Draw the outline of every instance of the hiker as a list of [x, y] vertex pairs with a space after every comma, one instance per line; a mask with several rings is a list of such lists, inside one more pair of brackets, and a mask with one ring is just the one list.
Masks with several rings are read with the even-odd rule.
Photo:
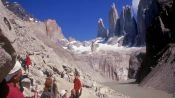
[[68, 98], [67, 95], [67, 91], [65, 90], [61, 90], [60, 94], [61, 96], [61, 98]]
[[72, 89], [71, 92], [71, 96], [68, 98], [76, 98], [75, 89]]
[[45, 81], [45, 85], [44, 90], [41, 96], [41, 98], [58, 98], [57, 93], [57, 86], [55, 82], [56, 82], [55, 78], [53, 81], [52, 76], [52, 74], [48, 73], [50, 74], [47, 74], [47, 77]]
[[75, 95], [76, 97], [74, 98], [79, 98], [81, 95], [82, 91], [82, 87], [81, 82], [79, 78], [80, 76], [79, 72], [76, 72], [75, 74], [74, 85]]
[[29, 53], [27, 53], [26, 58], [25, 71], [27, 74], [27, 70], [29, 74], [29, 66], [33, 65], [32, 64]]
[[24, 98], [24, 97], [21, 91], [20, 90], [19, 82], [22, 75], [22, 70], [21, 70], [22, 68], [20, 63], [18, 62], [20, 61], [16, 61], [15, 66], [13, 68], [7, 75], [3, 81], [0, 86], [0, 94], [1, 98]]

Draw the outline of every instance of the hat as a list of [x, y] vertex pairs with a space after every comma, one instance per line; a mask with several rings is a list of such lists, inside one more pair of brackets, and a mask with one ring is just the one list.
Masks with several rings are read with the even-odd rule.
[[21, 81], [27, 83], [31, 83], [31, 80], [29, 78], [25, 78]]
[[8, 74], [12, 74], [16, 72], [22, 68], [20, 62], [18, 61], [16, 61], [15, 66], [13, 68]]
[[22, 68], [20, 62], [18, 61], [16, 61], [15, 65], [12, 70], [8, 73], [9, 74], [5, 77], [6, 81], [8, 81], [14, 76], [18, 73], [15, 73]]
[[61, 93], [61, 97], [62, 97], [66, 94], [66, 90], [61, 90], [60, 95]]

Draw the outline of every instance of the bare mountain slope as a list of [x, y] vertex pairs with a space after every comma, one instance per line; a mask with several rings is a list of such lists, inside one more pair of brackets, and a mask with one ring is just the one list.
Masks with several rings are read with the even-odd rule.
[[[57, 43], [53, 41], [47, 36], [47, 32], [45, 23], [41, 22], [29, 21], [24, 21], [22, 20], [10, 11], [3, 5], [1, 1], [0, 2], [0, 27], [2, 30], [2, 32], [9, 40], [17, 54], [23, 59], [25, 59], [26, 53], [27, 52], [29, 53], [32, 61], [32, 65], [30, 69], [30, 72], [29, 77], [33, 79], [34, 80], [34, 84], [39, 86], [38, 87], [39, 91], [42, 92], [43, 90], [44, 83], [45, 79], [45, 72], [48, 71], [54, 74], [53, 76], [56, 78], [56, 81], [58, 84], [61, 83], [64, 85], [59, 86], [58, 90], [64, 89], [68, 89], [68, 90], [72, 89], [73, 75], [75, 67], [77, 70], [81, 72], [81, 78], [84, 85], [85, 89], [82, 95], [83, 98], [96, 98], [102, 96], [108, 96], [105, 98], [108, 98], [113, 96], [117, 94], [119, 96], [115, 96], [115, 97], [124, 98], [130, 98], [118, 92], [105, 87], [102, 85], [100, 85], [92, 79], [92, 77], [87, 74], [88, 70], [85, 71], [80, 69], [83, 68], [83, 64], [88, 65], [88, 62], [84, 62], [83, 60], [78, 60], [74, 57], [77, 55], [73, 55], [70, 51], [66, 50], [59, 46], [58, 45]], [[70, 83], [66, 80], [65, 79], [61, 79], [61, 75], [62, 73], [66, 74], [70, 77], [69, 81]], [[93, 70], [94, 74], [95, 74], [99, 73], [94, 71]], [[105, 79], [104, 76], [103, 79]], [[42, 77], [44, 78], [39, 78]]]

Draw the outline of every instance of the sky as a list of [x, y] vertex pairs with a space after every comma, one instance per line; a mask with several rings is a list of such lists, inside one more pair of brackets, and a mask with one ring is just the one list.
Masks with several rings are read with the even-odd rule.
[[[112, 3], [115, 3], [117, 9], [119, 14], [120, 15], [122, 8], [123, 5], [130, 5], [133, 3], [132, 0], [10, 0], [8, 1], [17, 2], [22, 5], [25, 10], [33, 15], [33, 16], [42, 21], [46, 21], [48, 19], [54, 19], [56, 20], [58, 25], [62, 28], [63, 33], [65, 37], [69, 37], [70, 36], [78, 40], [83, 41], [92, 39], [96, 37], [97, 33], [97, 23], [99, 18], [102, 18], [104, 22], [106, 28], [108, 28], [108, 14]], [[135, 0], [133, 1], [137, 1], [139, 0]]]

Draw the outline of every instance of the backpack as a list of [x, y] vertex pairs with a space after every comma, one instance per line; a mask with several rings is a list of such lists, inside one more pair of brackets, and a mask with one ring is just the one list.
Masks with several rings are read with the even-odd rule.
[[45, 83], [45, 88], [51, 88], [52, 86], [53, 81], [51, 77], [47, 77]]

